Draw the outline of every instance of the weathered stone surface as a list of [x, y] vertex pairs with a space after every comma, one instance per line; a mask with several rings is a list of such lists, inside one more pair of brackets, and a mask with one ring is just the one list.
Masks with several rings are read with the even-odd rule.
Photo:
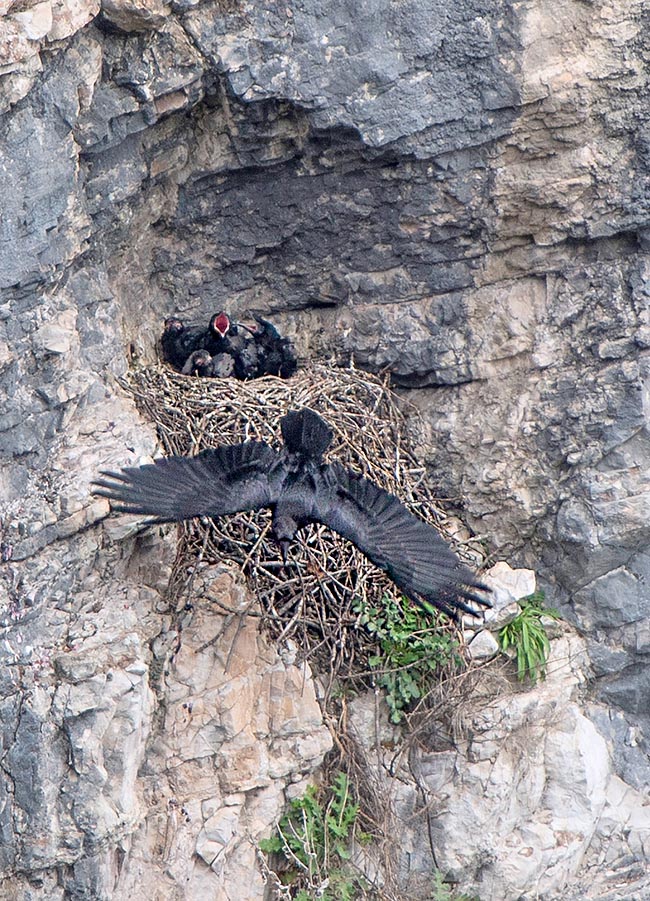
[[[20, 16], [11, 16], [3, 21], [3, 29], [0, 44], [0, 65], [4, 73], [9, 73], [30, 57], [38, 54], [38, 45], [30, 36], [37, 28], [32, 27], [32, 16], [30, 10]], [[51, 23], [51, 19], [46, 28], [37, 36], [42, 37]]]
[[[181, 647], [174, 653], [174, 664], [167, 677], [168, 709], [150, 756], [144, 781], [145, 791], [156, 799], [132, 845], [133, 868], [117, 884], [115, 898], [128, 898], [143, 885], [152, 892], [159, 882], [158, 823], [172, 808], [179, 813], [168, 821], [165, 855], [169, 885], [183, 897], [240, 897], [244, 886], [251, 897], [261, 897], [264, 889], [255, 865], [255, 841], [269, 833], [285, 803], [283, 788], [313, 771], [331, 745], [331, 737], [324, 725], [309, 674], [283, 663], [258, 634], [255, 618], [229, 624], [211, 610], [206, 599], [183, 629]], [[215, 577], [203, 572], [201, 580], [231, 608], [246, 608], [248, 601], [227, 570]], [[196, 865], [195, 854], [208, 866]]]
[[[571, 887], [561, 894], [562, 901], [578, 901], [582, 899], [601, 898], [605, 901], [625, 901], [632, 898], [646, 898], [650, 889], [650, 882], [644, 861], [648, 854], [648, 840], [650, 836], [650, 810], [646, 797], [641, 793], [634, 791], [623, 781], [614, 776], [608, 782], [603, 811], [599, 819], [598, 828], [586, 857], [583, 876]], [[627, 824], [621, 835], [620, 827], [622, 821]], [[609, 840], [615, 835], [614, 842]]]
[[[0, 3], [0, 231], [0, 473], [2, 570], [0, 864], [16, 892], [49, 899], [142, 893], [208, 898], [251, 885], [255, 851], [228, 822], [271, 824], [291, 791], [297, 791], [325, 748], [312, 702], [302, 730], [302, 676], [251, 639], [247, 647], [261, 667], [252, 682], [270, 698], [263, 709], [242, 670], [228, 687], [209, 649], [196, 653], [196, 680], [184, 648], [161, 683], [160, 672], [178, 634], [161, 612], [172, 544], [133, 525], [100, 527], [107, 506], [89, 499], [89, 481], [100, 468], [135, 462], [154, 451], [154, 440], [115, 382], [132, 360], [151, 360], [162, 318], [174, 310], [198, 319], [218, 306], [273, 312], [302, 352], [389, 371], [426, 418], [420, 446], [445, 497], [456, 498], [493, 553], [536, 571], [550, 601], [578, 622], [592, 651], [596, 683], [588, 717], [612, 745], [612, 766], [635, 791], [648, 784], [648, 471], [649, 231], [647, 9], [640, 2], [589, 3], [374, 3], [331, 11], [311, 2], [274, 9], [264, 4], [109, 2], [40, 2]], [[607, 787], [604, 804], [574, 804], [586, 831], [561, 845], [556, 809], [517, 827], [512, 871], [498, 828], [490, 840], [499, 851], [493, 870], [518, 892], [526, 872], [542, 893], [562, 884], [583, 858], [595, 871], [599, 816], [608, 818], [608, 847], [638, 861], [646, 848], [644, 818], [622, 825]], [[564, 746], [572, 758], [579, 793], [602, 799], [598, 774], [589, 774], [580, 747], [602, 745], [575, 707], [566, 718], [576, 729], [549, 741], [549, 785]], [[499, 757], [499, 730], [483, 746], [511, 778], [508, 802], [527, 815], [540, 786], [525, 768], [529, 753]], [[484, 797], [488, 776], [454, 776]], [[174, 740], [154, 741], [161, 709]], [[521, 728], [516, 740], [529, 752], [529, 730]], [[220, 614], [201, 623], [210, 636]]]
[[[145, 556], [138, 552], [122, 563], [135, 581], [130, 594], [121, 577], [88, 583], [74, 604], [92, 611], [92, 618], [74, 616], [79, 628], [70, 627], [71, 604], [62, 597], [58, 608], [36, 607], [31, 619], [18, 605], [5, 644], [33, 681], [30, 704], [4, 704], [0, 712], [7, 727], [15, 719], [2, 761], [8, 789], [0, 806], [15, 825], [2, 854], [4, 878], [17, 866], [27, 870], [83, 863], [94, 870], [99, 892], [129, 898], [137, 886], [159, 884], [158, 822], [166, 822], [168, 876], [187, 897], [220, 897], [221, 887], [242, 883], [237, 873], [253, 869], [256, 839], [269, 832], [285, 803], [283, 787], [312, 771], [332, 744], [307, 674], [285, 665], [257, 634], [256, 621], [221, 629], [222, 617], [207, 610], [185, 625], [180, 649], [176, 631], [165, 632], [170, 617], [153, 612], [160, 596], [141, 582], [150, 578]], [[176, 655], [167, 675], [168, 712], [164, 723], [154, 727], [155, 694], [160, 666], [148, 645], [157, 636]], [[118, 879], [101, 869], [111, 865], [106, 846], [131, 833], [132, 868]], [[237, 607], [243, 592], [226, 572], [216, 580], [202, 576], [226, 603]], [[48, 646], [27, 644], [39, 637], [45, 617], [49, 621]], [[261, 877], [249, 874], [250, 891], [261, 898]], [[146, 553], [155, 554], [159, 580], [161, 545], [157, 540]], [[194, 853], [206, 860], [211, 870], [196, 868]], [[95, 541], [95, 554], [108, 558]], [[49, 603], [58, 596], [53, 584]]]
[[467, 143], [480, 130], [483, 140], [506, 128], [517, 100], [517, 81], [500, 60], [512, 47], [513, 33], [500, 16], [508, 16], [506, 5], [474, 2], [470, 18], [459, 5], [442, 7], [410, 2], [397, 7], [375, 0], [361, 7], [330, 18], [322, 16], [322, 7], [313, 1], [276, 11], [254, 3], [244, 3], [234, 19], [205, 16], [200, 9], [188, 11], [186, 22], [202, 51], [222, 67], [235, 94], [248, 102], [270, 97], [280, 97], [312, 111], [312, 120], [317, 128], [349, 127], [359, 132], [365, 144], [376, 147], [400, 140], [406, 150], [429, 154]]
[[126, 32], [135, 32], [153, 30], [162, 26], [170, 10], [170, 4], [162, 2], [162, 0], [101, 0], [101, 10], [105, 19], [116, 27]]
[[498, 609], [513, 601], [518, 601], [535, 593], [536, 587], [535, 573], [531, 570], [521, 569], [513, 569], [506, 561], [499, 561], [485, 573], [485, 578], [491, 590], [495, 608]]
[[468, 645], [469, 654], [471, 659], [476, 660], [480, 660], [489, 659], [495, 656], [499, 651], [499, 643], [489, 630], [482, 630], [472, 638]]
[[[376, 735], [376, 721], [358, 703], [350, 707], [352, 732], [368, 750], [368, 762], [379, 781], [384, 754], [394, 768], [400, 760], [400, 783], [387, 787], [400, 821], [399, 863], [411, 898], [429, 898], [433, 851], [436, 866], [465, 893], [492, 901], [538, 897], [557, 898], [586, 859], [590, 867], [607, 869], [607, 864], [624, 855], [641, 862], [648, 836], [648, 799], [612, 774], [612, 761], [607, 743], [575, 702], [586, 678], [587, 659], [583, 642], [574, 635], [553, 641], [548, 678], [534, 688], [513, 691], [488, 700], [479, 687], [478, 700], [464, 699], [465, 740], [444, 749], [400, 755], [399, 740], [382, 726]], [[431, 848], [424, 848], [417, 839], [423, 829], [430, 835]]]
[[37, 355], [43, 355], [52, 354], [57, 355], [69, 353], [76, 342], [78, 349], [78, 338], [75, 326], [76, 314], [74, 310], [70, 309], [64, 311], [54, 320], [46, 323], [36, 330], [32, 339], [32, 344], [34, 351]]
[[100, 8], [100, 0], [52, 0], [51, 4], [52, 10], [52, 25], [47, 34], [48, 41], [57, 41], [62, 40], [73, 35], [94, 19]]

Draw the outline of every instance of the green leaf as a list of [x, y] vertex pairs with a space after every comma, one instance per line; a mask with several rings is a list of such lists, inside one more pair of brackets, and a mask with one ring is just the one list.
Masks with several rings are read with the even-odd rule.
[[401, 711], [428, 692], [440, 667], [462, 661], [457, 645], [446, 632], [441, 632], [438, 626], [439, 614], [434, 608], [422, 610], [403, 597], [396, 599], [385, 595], [382, 605], [367, 607], [359, 600], [355, 600], [353, 609], [360, 614], [360, 619], [379, 646], [379, 650], [368, 657], [368, 663], [371, 668], [386, 671], [377, 674], [377, 684], [384, 689], [392, 722], [401, 721]]
[[[502, 652], [514, 647], [516, 651], [517, 677], [523, 681], [527, 676], [534, 684], [538, 677], [545, 678], [546, 664], [550, 651], [550, 643], [540, 617], [549, 614], [543, 605], [543, 594], [539, 593], [520, 600], [521, 612], [513, 621], [502, 628], [499, 633], [499, 641]], [[554, 618], [557, 618], [557, 612], [553, 610]]]
[[261, 839], [258, 844], [260, 849], [266, 854], [277, 853], [281, 852], [283, 848], [283, 844], [279, 836], [273, 836], [268, 839]]

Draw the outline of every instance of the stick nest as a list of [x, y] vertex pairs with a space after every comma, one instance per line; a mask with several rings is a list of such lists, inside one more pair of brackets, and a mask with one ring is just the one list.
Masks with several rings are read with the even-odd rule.
[[[335, 436], [325, 459], [339, 461], [396, 495], [414, 513], [437, 526], [465, 562], [476, 568], [484, 555], [478, 543], [454, 541], [448, 518], [436, 501], [424, 467], [417, 460], [406, 435], [405, 419], [386, 380], [361, 371], [313, 364], [286, 380], [269, 376], [245, 382], [228, 379], [207, 379], [183, 376], [163, 364], [131, 372], [127, 385], [141, 410], [154, 421], [166, 454], [193, 455], [207, 447], [258, 439], [280, 448], [280, 418], [290, 410], [306, 406], [319, 413], [330, 425]], [[214, 520], [206, 518], [182, 524], [173, 584], [179, 593], [198, 557], [207, 563], [232, 562], [241, 567], [250, 588], [261, 604], [262, 616], [273, 639], [285, 641], [292, 638], [305, 657], [313, 657], [341, 675], [367, 668], [367, 656], [375, 647], [371, 637], [362, 637], [356, 603], [377, 604], [385, 594], [400, 597], [398, 587], [350, 543], [323, 526], [313, 525], [300, 533], [291, 551], [292, 558], [285, 570], [270, 531], [270, 510], [232, 515]]]

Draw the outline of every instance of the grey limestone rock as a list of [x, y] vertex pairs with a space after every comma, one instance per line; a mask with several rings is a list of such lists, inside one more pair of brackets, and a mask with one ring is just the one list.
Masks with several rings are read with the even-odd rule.
[[480, 131], [483, 139], [505, 130], [518, 102], [518, 81], [502, 62], [503, 54], [514, 48], [517, 40], [507, 3], [492, 4], [475, 0], [466, 6], [409, 2], [396, 5], [374, 0], [360, 5], [344, 5], [330, 16], [324, 16], [320, 4], [313, 2], [275, 10], [255, 3], [244, 3], [233, 18], [210, 17], [201, 8], [187, 11], [186, 24], [202, 51], [224, 71], [233, 92], [247, 102], [280, 97], [311, 111], [315, 128], [348, 127], [359, 133], [365, 145], [377, 147], [399, 142], [404, 151], [429, 155], [465, 146]]
[[[167, 895], [216, 897], [224, 884], [249, 887], [255, 852], [237, 824], [254, 822], [260, 836], [319, 762], [328, 745], [309, 678], [304, 676], [246, 633], [253, 664], [230, 685], [197, 634], [174, 656], [179, 624], [163, 604], [173, 546], [169, 535], [104, 523], [107, 506], [90, 498], [89, 482], [99, 469], [133, 463], [155, 451], [155, 438], [117, 382], [131, 363], [152, 361], [163, 318], [173, 312], [199, 319], [219, 308], [272, 313], [302, 354], [391, 373], [396, 387], [424, 413], [425, 433], [414, 435], [434, 477], [495, 554], [535, 571], [552, 602], [584, 632], [593, 656], [593, 680], [568, 699], [573, 733], [554, 728], [544, 759], [550, 787], [545, 809], [538, 766], [530, 778], [512, 753], [496, 794], [527, 814], [527, 800], [511, 790], [519, 777], [551, 818], [515, 835], [544, 898], [558, 894], [581, 854], [593, 869], [612, 866], [604, 840], [638, 863], [643, 857], [645, 820], [617, 821], [615, 784], [588, 768], [581, 748], [591, 744], [631, 789], [622, 811], [648, 781], [649, 443], [648, 439], [650, 318], [647, 11], [627, 3], [383, 2], [341, 5], [131, 0], [0, 3], [0, 454], [0, 591], [0, 868], [17, 896], [52, 899]], [[523, 870], [512, 873], [495, 832], [496, 861], [475, 847], [475, 888], [497, 897], [480, 876], [480, 861], [503, 875], [501, 899], [524, 896]], [[562, 827], [558, 812], [563, 748], [574, 762], [576, 821]], [[436, 828], [451, 871], [463, 867], [453, 840], [457, 824], [442, 816]], [[201, 611], [196, 622], [211, 634], [218, 616]], [[499, 759], [498, 732], [480, 750]], [[483, 797], [482, 769], [465, 779]], [[230, 779], [223, 775], [234, 758], [240, 764]], [[431, 862], [420, 845], [413, 858]], [[219, 590], [238, 594], [227, 578]], [[263, 688], [268, 707], [252, 697]]]

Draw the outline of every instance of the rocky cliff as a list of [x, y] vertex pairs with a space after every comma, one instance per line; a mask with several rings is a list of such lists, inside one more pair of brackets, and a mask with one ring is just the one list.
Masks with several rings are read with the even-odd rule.
[[[229, 625], [203, 606], [179, 618], [165, 599], [174, 539], [106, 519], [106, 503], [89, 499], [89, 482], [101, 466], [127, 463], [154, 450], [155, 434], [116, 382], [132, 362], [152, 361], [161, 321], [169, 312], [204, 317], [216, 307], [274, 312], [303, 355], [391, 372], [396, 385], [422, 412], [426, 428], [415, 436], [440, 488], [486, 542], [492, 554], [534, 568], [553, 602], [583, 635], [589, 662], [567, 670], [559, 709], [552, 697], [522, 705], [513, 721], [519, 741], [559, 710], [569, 712], [544, 748], [547, 790], [521, 772], [539, 752], [539, 735], [521, 760], [498, 727], [489, 751], [468, 747], [464, 757], [426, 758], [423, 778], [433, 793], [448, 766], [462, 806], [488, 793], [487, 769], [499, 768], [496, 810], [513, 790], [508, 829], [485, 811], [477, 827], [489, 832], [482, 876], [477, 861], [469, 888], [493, 900], [527, 896], [520, 865], [511, 879], [491, 867], [515, 834], [513, 861], [531, 861], [531, 890], [556, 899], [581, 865], [641, 867], [649, 839], [641, 793], [650, 781], [649, 575], [649, 322], [648, 10], [641, 0], [529, 2], [367, 2], [337, 6], [189, 0], [6, 0], [0, 4], [0, 427], [2, 516], [0, 894], [10, 898], [123, 898], [140, 886], [146, 898], [261, 898], [262, 878], [254, 872], [254, 843], [316, 768], [330, 745], [309, 675], [246, 627], [227, 662], [223, 643], [204, 644]], [[533, 808], [557, 811], [570, 788], [561, 772], [567, 754], [582, 791], [582, 824], [528, 816]], [[465, 866], [448, 812], [432, 826], [442, 863], [457, 875]], [[232, 572], [211, 573], [233, 605], [243, 590]], [[423, 873], [432, 865], [422, 848], [411, 855]]]

